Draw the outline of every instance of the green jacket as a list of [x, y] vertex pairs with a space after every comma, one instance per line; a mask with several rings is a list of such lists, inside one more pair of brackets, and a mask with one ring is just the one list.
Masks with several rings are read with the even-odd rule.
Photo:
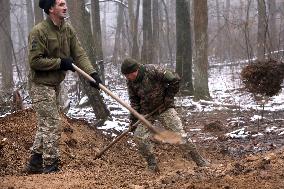
[[48, 16], [47, 19], [36, 25], [32, 30], [29, 35], [29, 57], [29, 64], [31, 69], [30, 76], [31, 81], [42, 84], [54, 86], [59, 84], [64, 80], [65, 76], [65, 71], [60, 70], [60, 66], [61, 58], [66, 58], [71, 57], [76, 65], [83, 70], [88, 74], [94, 73], [96, 71], [93, 67], [79, 41], [73, 27], [69, 23], [65, 22], [59, 27], [55, 25]]
[[[127, 83], [129, 98], [131, 106], [138, 112], [142, 114], [147, 114], [149, 113], [164, 103], [165, 98], [168, 98], [170, 100], [170, 104], [168, 104], [168, 107], [174, 107], [174, 97], [179, 90], [180, 77], [176, 74], [168, 70], [163, 69], [163, 68], [156, 65], [146, 64], [148, 65], [140, 65], [138, 73], [137, 78], [133, 81], [128, 80]], [[136, 119], [131, 113], [130, 119], [135, 123]]]

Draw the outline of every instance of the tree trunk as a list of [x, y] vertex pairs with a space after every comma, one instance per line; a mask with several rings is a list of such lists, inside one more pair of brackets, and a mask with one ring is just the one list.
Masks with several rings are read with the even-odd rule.
[[195, 68], [194, 73], [194, 82], [195, 98], [198, 99], [210, 99], [210, 97], [208, 85], [208, 35], [207, 31], [208, 27], [208, 13], [207, 0], [194, 0], [193, 2], [194, 18], [194, 23], [195, 51], [194, 68]]
[[104, 60], [102, 48], [102, 41], [101, 28], [100, 15], [100, 11], [99, 0], [93, 0], [91, 3], [92, 22], [93, 30], [94, 45], [95, 50], [95, 54], [99, 67], [100, 71], [100, 75], [102, 79], [103, 83], [105, 83], [104, 63]]
[[267, 24], [266, 9], [265, 0], [257, 0], [258, 14], [258, 23], [257, 40], [257, 54], [256, 56], [258, 60], [263, 60], [265, 59], [266, 45]]
[[[85, 49], [90, 60], [94, 66], [95, 68], [96, 66], [96, 59], [94, 49], [94, 43], [92, 34], [91, 30], [90, 15], [86, 12], [85, 8], [84, 1], [77, 1], [69, 0], [68, 3], [69, 7], [69, 11], [72, 24], [77, 32], [78, 33], [78, 37], [80, 40], [84, 49]], [[83, 84], [83, 89], [87, 95], [90, 103], [93, 108], [95, 114], [97, 119], [105, 120], [109, 115], [109, 112], [103, 100], [103, 98], [100, 94], [99, 91], [90, 87], [89, 82], [85, 80], [81, 75], [80, 79]]]
[[270, 54], [274, 51], [278, 49], [277, 37], [276, 24], [276, 16], [277, 12], [276, 7], [276, 1], [274, 0], [269, 0], [268, 3], [268, 9], [269, 13], [268, 26], [269, 31], [268, 32], [268, 53]]
[[152, 64], [153, 57], [152, 56], [153, 48], [152, 44], [153, 40], [152, 25], [152, 19], [151, 8], [152, 0], [144, 0], [143, 3], [143, 42], [141, 56], [142, 62], [145, 64]]
[[133, 0], [128, 0], [128, 10], [130, 22], [131, 32], [132, 40], [131, 57], [138, 60], [140, 59], [139, 53], [138, 38], [138, 24], [139, 14], [140, 0], [137, 0], [136, 7], [136, 13], [134, 16], [134, 9]]
[[12, 68], [13, 63], [12, 48], [11, 31], [10, 10], [10, 1], [4, 0], [0, 0], [0, 6], [2, 10], [0, 12], [0, 60], [0, 64], [2, 67], [2, 90], [9, 93], [12, 92], [13, 86], [13, 66]]
[[39, 0], [34, 0], [34, 10], [35, 24], [39, 23], [40, 22], [44, 19], [43, 12], [43, 11], [39, 6]]
[[169, 57], [172, 68], [173, 66], [173, 59], [172, 46], [170, 42], [170, 27], [169, 16], [166, 4], [164, 0], [162, 0], [162, 5], [163, 3], [165, 13], [166, 25], [166, 33], [167, 45], [169, 50], [168, 54], [169, 52]]
[[122, 5], [120, 4], [118, 4], [118, 8], [117, 23], [115, 36], [115, 40], [113, 54], [113, 62], [117, 67], [118, 63], [119, 56], [119, 52], [121, 45], [121, 36], [120, 38], [122, 31], [123, 23], [124, 19], [123, 14], [124, 9]]
[[160, 60], [159, 62], [159, 33], [160, 29], [159, 18], [159, 4], [158, 0], [153, 0], [153, 42], [152, 40], [153, 47], [152, 62], [156, 64], [159, 64]]
[[176, 38], [177, 36], [176, 43], [177, 48], [176, 55], [176, 71], [181, 77], [182, 78], [181, 83], [181, 87], [180, 89], [182, 94], [187, 95], [191, 95], [193, 94], [192, 73], [192, 48], [191, 41], [192, 43], [191, 36], [190, 14], [190, 10], [189, 7], [191, 6], [188, 6], [186, 0], [176, 0]]
[[34, 25], [34, 16], [33, 12], [32, 1], [30, 0], [26, 0], [26, 4], [27, 16], [28, 32], [31, 30]]

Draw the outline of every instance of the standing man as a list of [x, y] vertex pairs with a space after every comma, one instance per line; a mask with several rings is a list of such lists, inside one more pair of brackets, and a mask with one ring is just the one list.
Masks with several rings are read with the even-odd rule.
[[[144, 115], [149, 113], [158, 107], [163, 104], [163, 108], [160, 113], [153, 116], [151, 121], [159, 121], [154, 123], [154, 125], [160, 122], [165, 128], [181, 134], [183, 139], [181, 146], [187, 154], [187, 157], [191, 158], [199, 166], [205, 166], [209, 164], [198, 152], [195, 146], [185, 132], [183, 128], [182, 122], [174, 108], [174, 97], [179, 89], [180, 78], [171, 72], [163, 69], [154, 65], [145, 65], [139, 64], [135, 59], [128, 58], [123, 61], [121, 67], [121, 71], [127, 79], [127, 84], [130, 102], [131, 106], [138, 112]], [[157, 164], [157, 161], [153, 153], [153, 145], [150, 140], [151, 134], [149, 130], [144, 126], [140, 124], [137, 128], [132, 128], [140, 152], [147, 162], [149, 170], [155, 172], [159, 171]], [[130, 127], [138, 120], [131, 114], [130, 117]]]
[[29, 77], [30, 83], [30, 93], [35, 111], [37, 116], [38, 126], [33, 145], [31, 148], [31, 156], [29, 162], [25, 168], [25, 172], [30, 173], [49, 173], [59, 171], [60, 156], [59, 151], [59, 143], [61, 135], [60, 116], [58, 102], [58, 96], [60, 89], [60, 84], [65, 78], [66, 71], [70, 70], [74, 72], [75, 70], [71, 63], [75, 64], [89, 74], [95, 79], [96, 83], [91, 83], [91, 86], [99, 89], [98, 85], [101, 81], [97, 73], [93, 67], [80, 43], [72, 26], [65, 21], [67, 14], [67, 6], [65, 0], [39, 0], [39, 6], [47, 15], [46, 19], [33, 28], [29, 35], [29, 63], [31, 72]]

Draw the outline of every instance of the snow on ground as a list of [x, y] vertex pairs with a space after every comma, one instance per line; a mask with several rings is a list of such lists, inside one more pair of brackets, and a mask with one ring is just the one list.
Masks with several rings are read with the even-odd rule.
[[[235, 66], [223, 66], [215, 63], [209, 70], [209, 89], [212, 100], [208, 101], [201, 100], [199, 101], [193, 101], [192, 97], [188, 96], [175, 98], [176, 106], [179, 107], [186, 107], [190, 109], [186, 114], [191, 116], [191, 112], [209, 112], [215, 110], [221, 110], [229, 108], [234, 108], [242, 110], [247, 110], [252, 109], [256, 110], [277, 111], [284, 109], [284, 94], [282, 90], [280, 94], [269, 99], [266, 99], [260, 102], [255, 102], [251, 95], [243, 90], [243, 87], [240, 78], [240, 72], [244, 65], [241, 61], [240, 63], [229, 63], [225, 65], [231, 64]], [[129, 123], [128, 118], [129, 111], [113, 99], [107, 94], [101, 92], [104, 98], [104, 100], [111, 113], [112, 117], [104, 123], [105, 124], [98, 129], [123, 131], [127, 128]], [[96, 122], [95, 115], [92, 110], [92, 108], [83, 106], [84, 103], [88, 100], [87, 97], [82, 98], [79, 103], [77, 103], [78, 99], [74, 99], [75, 94], [69, 94], [69, 99], [71, 99], [71, 105], [69, 111], [67, 112], [67, 116], [75, 118], [85, 119], [91, 123]], [[119, 75], [110, 70], [111, 76], [107, 76], [106, 85], [112, 92], [125, 102], [129, 104], [127, 90], [125, 82], [119, 82], [119, 80], [123, 79], [122, 75]], [[237, 130], [227, 134], [229, 137], [236, 138], [244, 138], [247, 134], [245, 130], [245, 124], [242, 130]], [[242, 124], [242, 120], [237, 117], [230, 120], [230, 124], [237, 122], [238, 124]], [[261, 115], [254, 115], [251, 119], [251, 121], [256, 121], [259, 119], [266, 119], [261, 117]], [[25, 101], [25, 106], [29, 107], [30, 102], [28, 98]], [[279, 128], [267, 128], [268, 131], [272, 130], [276, 130]], [[283, 136], [284, 131], [279, 133]], [[7, 115], [7, 114], [0, 116], [3, 117]], [[116, 77], [116, 80], [112, 79]], [[259, 133], [260, 136], [263, 133]]]

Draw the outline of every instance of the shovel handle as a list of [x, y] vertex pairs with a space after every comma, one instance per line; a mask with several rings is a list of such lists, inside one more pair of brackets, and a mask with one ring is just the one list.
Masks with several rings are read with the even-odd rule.
[[[155, 127], [154, 129], [153, 125], [140, 114], [134, 109], [132, 107], [122, 100], [108, 89], [103, 85], [101, 84], [99, 84], [99, 88], [109, 95], [113, 98], [123, 106], [126, 108], [137, 118], [151, 131], [155, 134], [159, 134], [159, 132]], [[76, 65], [72, 64], [75, 70], [81, 74], [82, 75], [89, 80], [93, 82], [96, 82], [93, 78], [78, 67]]]

